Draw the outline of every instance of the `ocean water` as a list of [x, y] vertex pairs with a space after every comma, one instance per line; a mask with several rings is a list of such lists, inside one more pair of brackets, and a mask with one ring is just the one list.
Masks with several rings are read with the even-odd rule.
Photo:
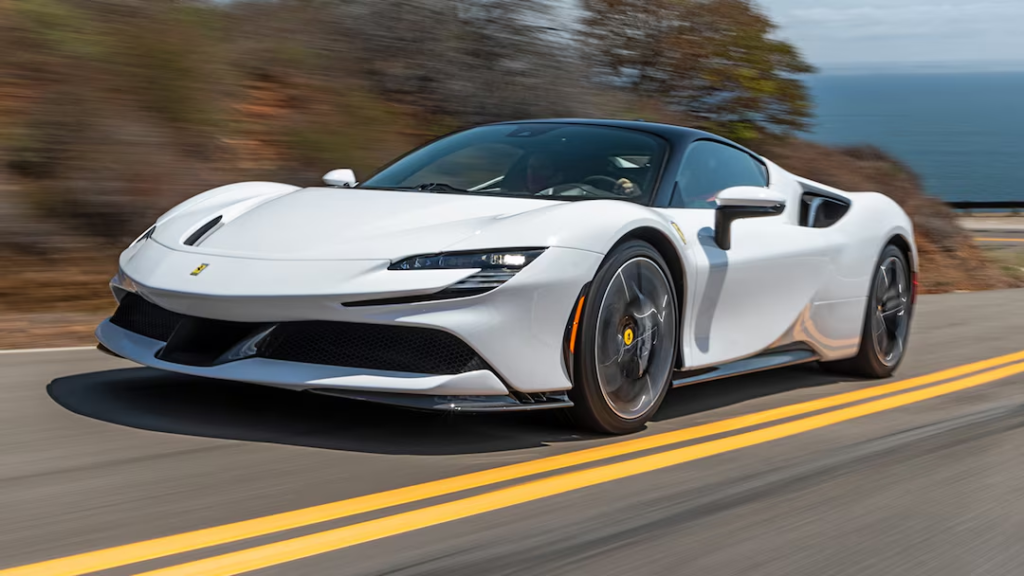
[[810, 77], [808, 83], [817, 108], [817, 117], [809, 139], [828, 144], [874, 144], [894, 155], [914, 169], [922, 178], [928, 193], [949, 201], [1024, 201], [1024, 72], [1006, 73], [898, 74], [858, 75], [821, 75]]

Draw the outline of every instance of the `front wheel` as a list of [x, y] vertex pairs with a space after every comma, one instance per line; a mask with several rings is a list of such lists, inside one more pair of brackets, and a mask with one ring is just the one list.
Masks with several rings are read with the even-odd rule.
[[675, 289], [663, 258], [649, 243], [630, 240], [616, 248], [601, 266], [585, 297], [574, 356], [576, 377], [570, 395], [575, 405], [573, 412], [575, 418], [588, 427], [602, 433], [623, 434], [641, 430], [657, 410], [670, 387], [678, 335]]
[[885, 248], [876, 267], [862, 330], [861, 344], [857, 356], [848, 360], [826, 363], [824, 367], [831, 370], [869, 378], [886, 378], [894, 372], [904, 357], [912, 314], [912, 295], [911, 276], [907, 259], [903, 252], [892, 244]]

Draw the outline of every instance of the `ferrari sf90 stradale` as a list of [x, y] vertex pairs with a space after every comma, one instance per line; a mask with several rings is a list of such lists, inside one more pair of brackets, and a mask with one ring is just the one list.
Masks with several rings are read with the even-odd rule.
[[201, 193], [163, 215], [123, 253], [112, 288], [120, 307], [95, 332], [104, 350], [145, 365], [171, 371], [426, 409], [476, 411], [570, 408], [578, 423], [603, 432], [627, 433], [644, 427], [672, 387], [806, 361], [868, 377], [888, 377], [903, 358], [915, 296], [917, 257], [910, 219], [896, 203], [880, 193], [843, 191], [796, 176], [744, 147], [708, 133], [664, 124], [594, 120], [552, 120], [491, 124], [457, 132], [405, 155], [359, 184], [351, 170], [335, 170], [325, 177], [326, 186], [306, 188], [267, 182], [238, 183]]

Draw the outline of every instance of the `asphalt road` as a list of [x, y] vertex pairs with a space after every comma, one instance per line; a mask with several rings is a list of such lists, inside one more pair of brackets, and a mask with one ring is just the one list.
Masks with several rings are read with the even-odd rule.
[[[622, 574], [793, 575], [1017, 575], [1024, 571], [1024, 355], [949, 372], [952, 368], [1024, 350], [1024, 290], [922, 297], [908, 356], [897, 377], [884, 382], [852, 381], [806, 366], [674, 390], [648, 431], [626, 439], [580, 435], [554, 414], [463, 416], [421, 414], [258, 387], [162, 374], [86, 350], [0, 354], [0, 574], [78, 574], [109, 566], [100, 574], [135, 574], [169, 567], [163, 574], [358, 575]], [[459, 476], [519, 464], [498, 473]]]

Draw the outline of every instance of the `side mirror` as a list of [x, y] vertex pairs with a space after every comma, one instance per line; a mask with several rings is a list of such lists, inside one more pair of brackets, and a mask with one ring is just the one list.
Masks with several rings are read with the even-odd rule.
[[731, 246], [731, 235], [730, 231], [732, 223], [737, 219], [764, 217], [781, 214], [785, 210], [786, 198], [782, 195], [766, 188], [741, 186], [729, 188], [720, 192], [716, 197], [717, 205], [715, 219], [715, 241], [722, 250], [729, 250]]
[[329, 186], [344, 187], [353, 187], [358, 184], [354, 171], [350, 169], [336, 169], [329, 172], [323, 177], [323, 181]]

